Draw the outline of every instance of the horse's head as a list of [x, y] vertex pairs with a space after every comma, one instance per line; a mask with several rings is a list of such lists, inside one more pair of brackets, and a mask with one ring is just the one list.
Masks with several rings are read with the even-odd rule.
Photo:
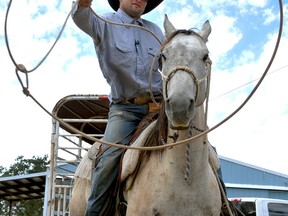
[[165, 17], [164, 27], [166, 32], [167, 40], [162, 49], [162, 63], [163, 85], [163, 94], [165, 105], [165, 109], [169, 122], [171, 128], [176, 129], [184, 129], [188, 128], [195, 113], [196, 107], [202, 105], [206, 98], [207, 94], [207, 76], [209, 71], [207, 69], [207, 62], [209, 59], [209, 52], [206, 46], [207, 39], [211, 31], [211, 27], [208, 21], [205, 22], [200, 32], [197, 33], [192, 30], [176, 30], [166, 15]]

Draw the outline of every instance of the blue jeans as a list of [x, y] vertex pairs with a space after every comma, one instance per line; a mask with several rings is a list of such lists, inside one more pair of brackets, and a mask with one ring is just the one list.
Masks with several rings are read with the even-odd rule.
[[[117, 177], [119, 168], [121, 155], [124, 150], [120, 148], [114, 147], [108, 147], [104, 145], [102, 147], [104, 152], [99, 158], [97, 166], [93, 169], [92, 173], [91, 186], [91, 193], [87, 203], [86, 211], [85, 216], [98, 216], [101, 212], [109, 194], [109, 190]], [[147, 115], [149, 110], [148, 105], [118, 104], [111, 104], [109, 112], [109, 117], [104, 136], [104, 140], [108, 142], [115, 143], [120, 143], [126, 145], [129, 141], [135, 128], [136, 128], [142, 119]]]

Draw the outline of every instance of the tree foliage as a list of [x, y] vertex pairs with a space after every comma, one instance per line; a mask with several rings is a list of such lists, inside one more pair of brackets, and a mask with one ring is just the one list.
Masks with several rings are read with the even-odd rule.
[[[44, 157], [34, 156], [30, 159], [25, 159], [24, 156], [19, 156], [14, 160], [17, 161], [8, 168], [0, 166], [1, 177], [6, 177], [10, 176], [30, 174], [34, 173], [43, 172], [47, 170], [47, 165], [49, 164], [48, 155], [44, 155]], [[23, 216], [38, 216], [43, 214], [43, 199], [36, 199], [32, 200], [25, 200], [12, 203], [12, 215]], [[0, 200], [0, 215], [3, 216], [9, 215], [9, 202], [5, 200]]]

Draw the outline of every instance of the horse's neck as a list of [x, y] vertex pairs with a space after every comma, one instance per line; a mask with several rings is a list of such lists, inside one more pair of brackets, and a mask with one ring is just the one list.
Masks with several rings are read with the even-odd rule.
[[[189, 142], [190, 148], [189, 154], [190, 166], [191, 172], [199, 170], [205, 170], [208, 166], [208, 143], [207, 136], [202, 136]], [[177, 140], [178, 141], [184, 140], [192, 137], [200, 133], [197, 129], [204, 130], [206, 129], [206, 122], [204, 118], [205, 116], [203, 106], [197, 108], [197, 111], [194, 117], [193, 122], [192, 128], [185, 130], [178, 131], [179, 136]], [[186, 157], [187, 155], [187, 144], [183, 144], [168, 150], [167, 154], [169, 154], [168, 158], [169, 157], [176, 158], [179, 167], [183, 166], [187, 161]], [[173, 137], [174, 131], [169, 128], [169, 135]], [[173, 143], [174, 139], [169, 138], [169, 143]]]

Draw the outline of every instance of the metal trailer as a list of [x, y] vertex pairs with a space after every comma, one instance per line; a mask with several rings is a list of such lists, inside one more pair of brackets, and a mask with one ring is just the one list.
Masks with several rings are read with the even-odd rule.
[[[78, 133], [74, 133], [71, 129], [67, 128], [58, 121], [53, 118], [52, 121], [51, 147], [50, 164], [50, 173], [48, 179], [48, 189], [45, 197], [43, 214], [47, 216], [62, 215], [69, 216], [69, 201], [72, 193], [74, 176], [76, 169], [84, 155], [94, 142]], [[109, 101], [107, 95], [71, 95], [65, 97], [58, 101], [53, 110], [52, 114], [82, 132], [88, 135], [99, 139], [102, 138], [106, 127], [108, 117], [109, 105]]]

